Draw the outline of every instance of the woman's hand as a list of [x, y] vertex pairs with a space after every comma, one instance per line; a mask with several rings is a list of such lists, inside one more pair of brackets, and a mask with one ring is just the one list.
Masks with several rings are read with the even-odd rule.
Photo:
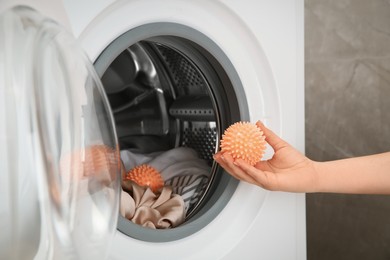
[[222, 154], [220, 152], [214, 155], [214, 159], [229, 173], [236, 178], [259, 186], [269, 190], [274, 190], [294, 192], [315, 192], [318, 188], [318, 176], [316, 168], [316, 163], [303, 155], [262, 124], [260, 121], [255, 124], [263, 131], [266, 138], [267, 143], [274, 149], [274, 154], [272, 158], [268, 160], [259, 162], [253, 167], [241, 159], [234, 160], [228, 153]]

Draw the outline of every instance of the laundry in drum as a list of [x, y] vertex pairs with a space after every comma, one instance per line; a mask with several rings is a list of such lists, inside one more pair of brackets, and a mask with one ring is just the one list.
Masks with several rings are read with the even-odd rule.
[[164, 229], [176, 227], [184, 222], [185, 218], [184, 202], [181, 196], [172, 192], [172, 188], [169, 186], [165, 186], [157, 192], [155, 193], [149, 188], [144, 186], [144, 187], [138, 185], [134, 182], [128, 180], [123, 182], [122, 187], [120, 211], [121, 215], [136, 224], [146, 227], [156, 229]]
[[[165, 185], [154, 192], [151, 188], [141, 186], [137, 184], [134, 185], [134, 181], [128, 180], [125, 177], [122, 182], [122, 188], [130, 193], [139, 192], [143, 188], [149, 197], [151, 192], [156, 195], [166, 195], [171, 192], [171, 196], [179, 195], [183, 202], [183, 216], [200, 200], [206, 189], [211, 169], [206, 160], [200, 158], [194, 149], [186, 147], [179, 147], [163, 152], [155, 152], [147, 154], [143, 154], [128, 150], [121, 150], [121, 158], [126, 171], [130, 172], [136, 168], [139, 173], [139, 169], [143, 169], [148, 173], [155, 171], [152, 176], [157, 176], [156, 172], [160, 173]], [[129, 200], [128, 196], [122, 194], [123, 201]], [[170, 202], [175, 208], [177, 212], [177, 202]], [[122, 205], [122, 215], [125, 214], [124, 209], [125, 205]], [[134, 195], [140, 196], [138, 193]], [[140, 198], [132, 198], [136, 200]]]

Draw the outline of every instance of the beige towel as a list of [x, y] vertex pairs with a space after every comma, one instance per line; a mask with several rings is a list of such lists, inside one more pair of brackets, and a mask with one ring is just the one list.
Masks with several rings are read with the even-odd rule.
[[153, 193], [149, 188], [141, 187], [133, 182], [124, 180], [122, 184], [123, 189], [121, 199], [121, 215], [135, 223], [145, 227], [159, 229], [163, 229], [175, 227], [181, 224], [185, 218], [184, 202], [181, 196], [173, 193], [171, 188], [166, 186], [161, 191], [161, 193]]

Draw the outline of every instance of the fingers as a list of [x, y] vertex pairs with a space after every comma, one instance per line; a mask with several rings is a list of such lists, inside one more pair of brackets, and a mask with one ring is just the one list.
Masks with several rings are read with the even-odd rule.
[[275, 190], [277, 187], [277, 177], [272, 173], [267, 171], [263, 171], [252, 166], [247, 163], [243, 160], [240, 159], [234, 160], [229, 154], [225, 153], [226, 154], [217, 153], [214, 158], [229, 174], [238, 179], [246, 182], [251, 183], [266, 189], [271, 190]]
[[223, 154], [220, 152], [214, 155], [214, 157], [215, 161], [220, 164], [220, 166], [224, 168], [228, 173], [237, 179], [244, 181], [249, 183], [256, 184], [256, 182], [251, 176], [247, 174], [238, 167], [235, 165], [234, 160], [228, 153]]
[[256, 124], [263, 132], [266, 138], [267, 143], [276, 151], [288, 145], [288, 143], [286, 142], [277, 135], [272, 131], [265, 126], [261, 121], [257, 121]]
[[[276, 190], [278, 186], [278, 182], [277, 175], [267, 170], [261, 170], [261, 166], [259, 164], [254, 167], [253, 167], [241, 159], [237, 159], [234, 164], [238, 167], [255, 181], [255, 184], [269, 190]], [[264, 169], [266, 169], [267, 168], [266, 163], [264, 160], [262, 165]]]

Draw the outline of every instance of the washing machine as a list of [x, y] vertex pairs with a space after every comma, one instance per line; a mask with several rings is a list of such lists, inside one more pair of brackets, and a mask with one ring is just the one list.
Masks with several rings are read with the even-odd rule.
[[[9, 177], [5, 180], [10, 184], [4, 193], [8, 201], [27, 199], [34, 207], [27, 209], [3, 203], [2, 210], [11, 208], [14, 216], [23, 213], [31, 216], [35, 225], [9, 220], [8, 234], [13, 228], [20, 233], [12, 237], [17, 241], [23, 241], [22, 224], [29, 227], [28, 237], [36, 241], [28, 246], [23, 242], [18, 248], [34, 254], [36, 259], [57, 256], [84, 257], [119, 259], [306, 259], [305, 194], [273, 192], [234, 179], [213, 161], [212, 156], [218, 150], [223, 131], [234, 122], [261, 120], [271, 129], [299, 150], [304, 152], [303, 1], [262, 1], [204, 0], [188, 1], [172, 0], [88, 1], [84, 0], [36, 1], [23, 3], [39, 11], [21, 10], [15, 12], [34, 12], [23, 22], [37, 24], [35, 32], [46, 41], [42, 44], [34, 38], [21, 44], [33, 43], [38, 49], [26, 49], [34, 55], [33, 69], [17, 79], [33, 79], [34, 91], [28, 93], [29, 86], [20, 88], [34, 98], [30, 110], [26, 108], [24, 118], [35, 118], [15, 123], [2, 132], [8, 144], [19, 144], [18, 149], [2, 149], [2, 159], [9, 151], [19, 155], [22, 146], [16, 140], [35, 140], [28, 146], [27, 155], [41, 154], [38, 164], [34, 158], [26, 160], [26, 167], [34, 167], [41, 177], [35, 178], [28, 187], [35, 196], [11, 196], [11, 187], [21, 186], [26, 174], [20, 173], [18, 178]], [[191, 149], [209, 166], [209, 174], [202, 186], [196, 201], [192, 201], [181, 224], [167, 229], [153, 229], [136, 224], [119, 214], [120, 166], [115, 165], [115, 175], [108, 179], [97, 176], [88, 176], [86, 197], [92, 197], [91, 202], [75, 204], [53, 188], [72, 190], [70, 185], [63, 187], [61, 174], [55, 171], [61, 167], [61, 155], [67, 149], [82, 148], [85, 157], [86, 141], [88, 145], [102, 144], [113, 148], [112, 156], [117, 159], [119, 151], [136, 151], [143, 155], [184, 147]], [[42, 29], [41, 14], [51, 17], [77, 39], [75, 43], [57, 36], [59, 29], [48, 21], [49, 33]], [[17, 131], [12, 138], [3, 133], [11, 132], [11, 126], [35, 129], [38, 134], [31, 130]], [[6, 173], [16, 170], [8, 157], [8, 164], [1, 166]], [[104, 195], [91, 192], [90, 187], [97, 185]], [[24, 59], [8, 60], [2, 63], [10, 66]], [[18, 99], [14, 98], [7, 108], [16, 108]], [[272, 149], [268, 146], [265, 159], [272, 157]], [[0, 10], [15, 4], [5, 1]], [[6, 120], [7, 110], [3, 109], [2, 119]], [[19, 46], [17, 42], [8, 42], [8, 46]], [[56, 37], [56, 45], [47, 44]], [[65, 216], [72, 220], [60, 221]]]

